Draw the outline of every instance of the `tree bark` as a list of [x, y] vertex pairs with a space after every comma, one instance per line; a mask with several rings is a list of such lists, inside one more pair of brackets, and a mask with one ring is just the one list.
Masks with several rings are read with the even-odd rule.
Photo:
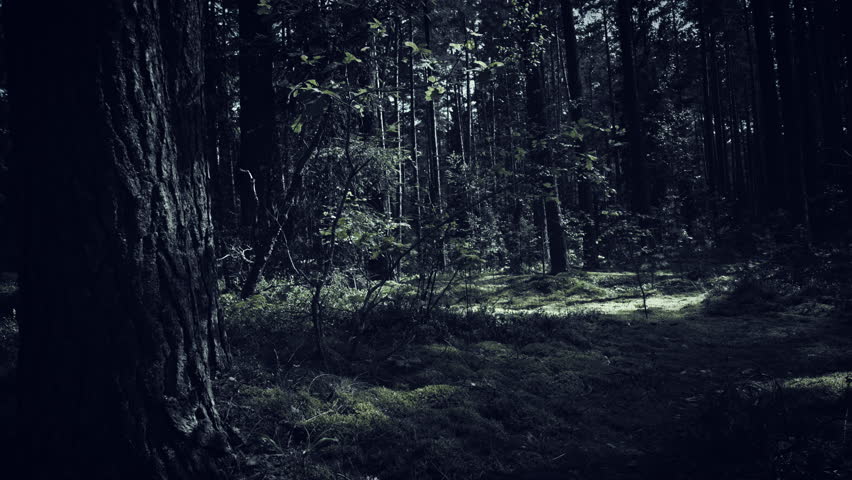
[[21, 479], [217, 479], [225, 476], [214, 457], [228, 453], [228, 443], [212, 397], [211, 376], [226, 359], [218, 302], [207, 166], [204, 159], [202, 9], [201, 0], [117, 0], [109, 2], [52, 2], [49, 6], [28, 0], [10, 0], [5, 4], [10, 57], [10, 81], [18, 188], [15, 199], [20, 216], [17, 230], [23, 247], [20, 278], [19, 435]]

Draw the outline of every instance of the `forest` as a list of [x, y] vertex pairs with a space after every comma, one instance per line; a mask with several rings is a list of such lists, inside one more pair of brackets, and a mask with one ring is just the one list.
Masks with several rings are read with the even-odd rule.
[[554, 480], [561, 479], [785, 480], [852, 479], [852, 0], [0, 0], [0, 477], [12, 480]]

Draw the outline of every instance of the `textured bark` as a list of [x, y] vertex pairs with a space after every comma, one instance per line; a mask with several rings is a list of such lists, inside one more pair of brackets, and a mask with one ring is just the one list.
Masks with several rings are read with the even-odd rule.
[[213, 479], [225, 477], [213, 457], [226, 454], [229, 445], [212, 398], [211, 377], [215, 365], [225, 359], [217, 296], [207, 165], [203, 161], [203, 77], [201, 4], [200, 0], [118, 0], [107, 2], [51, 2], [49, 6], [29, 0], [10, 0], [6, 4], [14, 133], [16, 141], [18, 232], [24, 248], [20, 275], [19, 442], [22, 472], [13, 478], [50, 479]]

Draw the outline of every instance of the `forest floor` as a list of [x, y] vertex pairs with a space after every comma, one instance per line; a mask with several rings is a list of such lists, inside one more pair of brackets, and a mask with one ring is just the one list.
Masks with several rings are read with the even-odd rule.
[[[818, 291], [781, 289], [775, 284], [736, 279], [732, 268], [721, 267], [700, 275], [666, 272], [644, 277], [647, 312], [635, 274], [620, 272], [580, 272], [552, 277], [540, 275], [481, 275], [465, 277], [446, 292], [445, 306], [418, 317], [401, 304], [373, 312], [373, 329], [352, 359], [330, 353], [326, 367], [315, 359], [302, 293], [291, 288], [272, 288], [244, 302], [224, 296], [235, 365], [216, 382], [218, 410], [230, 427], [235, 456], [234, 477], [242, 479], [759, 479], [852, 478], [852, 431], [847, 431], [852, 397], [852, 324], [837, 298]], [[0, 323], [0, 381], [14, 367], [14, 323], [8, 315]], [[329, 311], [329, 352], [345, 352], [344, 311]], [[10, 391], [0, 382], [0, 421], [9, 410]], [[330, 293], [354, 304], [362, 291], [353, 288]], [[398, 284], [388, 287], [410, 295], [410, 285]]]
[[[852, 326], [831, 299], [814, 294], [787, 295], [759, 282], [737, 282], [722, 269], [697, 279], [665, 271], [646, 279], [647, 312], [634, 273], [593, 272], [558, 275], [483, 275], [460, 282], [447, 294], [448, 309], [417, 321], [391, 312], [373, 341], [353, 360], [336, 359], [329, 370], [297, 358], [306, 341], [292, 332], [269, 330], [270, 320], [287, 314], [276, 309], [274, 296], [229, 305], [230, 316], [261, 318], [266, 330], [265, 342], [277, 344], [270, 355], [269, 345], [244, 338], [253, 330], [234, 333], [236, 367], [219, 385], [220, 410], [230, 423], [239, 427], [240, 476], [247, 479], [321, 478], [376, 479], [453, 479], [852, 478], [852, 432], [846, 430], [852, 399]], [[387, 347], [403, 330], [394, 327], [412, 321], [420, 323], [408, 343]]]

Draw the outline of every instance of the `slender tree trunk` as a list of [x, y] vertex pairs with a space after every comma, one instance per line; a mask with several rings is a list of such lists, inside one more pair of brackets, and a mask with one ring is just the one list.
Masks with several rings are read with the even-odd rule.
[[[394, 92], [393, 99], [395, 115], [396, 135], [396, 198], [395, 213], [397, 222], [401, 224], [404, 218], [405, 173], [405, 164], [403, 134], [402, 111], [402, 99], [403, 95], [402, 91], [401, 74], [401, 45], [402, 31], [401, 22], [398, 17], [394, 23], [393, 35], [394, 55]], [[404, 229], [400, 226], [397, 232], [397, 241], [401, 243], [404, 241]]]
[[[583, 87], [581, 79], [576, 31], [573, 10], [573, 0], [561, 0], [561, 12], [565, 41], [565, 52], [569, 100], [569, 108], [572, 122], [578, 123], [583, 116], [582, 100], [583, 94]], [[585, 264], [589, 267], [597, 266], [597, 214], [594, 201], [595, 193], [589, 180], [582, 173], [578, 179], [578, 193], [580, 210], [588, 217], [583, 229], [583, 249]], [[581, 139], [574, 155], [580, 156], [584, 151], [584, 146]], [[581, 159], [581, 165], [587, 163]]]
[[273, 163], [274, 147], [274, 93], [272, 81], [272, 44], [271, 15], [263, 14], [256, 0], [239, 0], [239, 18], [240, 52], [239, 56], [240, 88], [240, 150], [238, 182], [243, 226], [253, 228], [258, 220], [266, 220], [269, 203], [268, 187], [270, 183], [269, 173]]
[[[436, 93], [431, 100], [427, 100], [426, 104], [427, 134], [429, 171], [430, 175], [429, 186], [433, 214], [437, 214], [438, 222], [444, 217], [444, 201], [441, 181], [441, 165], [438, 136], [436, 106], [439, 97]], [[425, 42], [425, 48], [431, 49], [431, 38], [432, 34], [430, 0], [426, 0], [423, 4], [423, 15]], [[447, 265], [446, 250], [443, 235], [438, 235], [436, 241], [439, 257], [439, 265], [442, 269]], [[432, 69], [426, 69], [424, 76], [428, 78], [431, 74]]]
[[[529, 136], [529, 149], [532, 162], [548, 171], [544, 176], [542, 190], [546, 228], [546, 236], [548, 240], [550, 263], [550, 274], [556, 274], [564, 272], [568, 270], [567, 247], [561, 217], [561, 209], [558, 197], [557, 176], [549, 171], [553, 168], [551, 152], [546, 144], [547, 138], [547, 129], [545, 105], [545, 87], [541, 64], [541, 53], [535, 53], [539, 63], [527, 62], [525, 74], [525, 89], [527, 104], [527, 117]], [[539, 11], [538, 1], [533, 1], [533, 12]], [[526, 55], [534, 55], [531, 51]]]
[[631, 175], [629, 180], [631, 204], [632, 209], [638, 213], [648, 213], [650, 206], [650, 188], [643, 146], [642, 124], [639, 105], [635, 65], [634, 61], [633, 44], [634, 31], [632, 17], [632, 0], [617, 0], [617, 14], [621, 52], [621, 58], [623, 81], [623, 92], [624, 112], [629, 150], [630, 171]]
[[234, 202], [232, 197], [233, 171], [230, 155], [228, 138], [227, 94], [225, 84], [225, 63], [222, 33], [218, 27], [221, 4], [220, 0], [204, 0], [204, 48], [205, 74], [204, 93], [205, 97], [206, 123], [205, 155], [210, 166], [214, 222], [220, 226], [231, 225], [232, 206]]
[[[410, 110], [409, 114], [410, 126], [410, 160], [412, 165], [413, 173], [411, 177], [413, 196], [412, 201], [413, 205], [412, 209], [415, 213], [415, 232], [417, 240], [421, 239], [422, 231], [422, 200], [420, 168], [418, 150], [417, 123], [417, 114], [416, 110], [417, 100], [415, 58], [415, 52], [412, 48], [409, 57], [409, 84]], [[415, 31], [413, 18], [409, 17], [409, 41], [414, 43], [414, 33]]]
[[702, 105], [703, 127], [704, 165], [705, 181], [711, 192], [715, 192], [718, 187], [711, 172], [713, 172], [717, 163], [715, 132], [713, 125], [713, 112], [711, 100], [709, 68], [711, 52], [708, 39], [709, 21], [706, 8], [699, 3], [699, 23], [700, 47], [702, 63], [702, 94], [703, 100]]
[[767, 204], [770, 210], [780, 208], [783, 204], [783, 187], [785, 180], [783, 158], [781, 150], [782, 142], [776, 80], [770, 33], [770, 18], [768, 0], [752, 0], [752, 12], [754, 20], [758, 73], [760, 121], [760, 137], [763, 153], [764, 177], [766, 181]]
[[783, 122], [784, 156], [785, 162], [784, 166], [786, 183], [783, 187], [786, 194], [786, 206], [789, 211], [794, 224], [809, 228], [807, 202], [803, 164], [802, 135], [802, 112], [799, 105], [805, 100], [796, 80], [794, 58], [794, 48], [792, 38], [792, 19], [789, 2], [777, 0], [771, 3], [775, 22], [775, 37]]
[[24, 248], [20, 274], [19, 445], [22, 472], [9, 478], [46, 479], [216, 479], [225, 477], [213, 457], [227, 454], [228, 443], [212, 397], [211, 379], [214, 369], [226, 360], [218, 301], [207, 165], [204, 161], [202, 3], [197, 0], [150, 0], [99, 2], [54, 2], [49, 7], [29, 0], [5, 1], [10, 63], [10, 86], [17, 171], [18, 233]]

